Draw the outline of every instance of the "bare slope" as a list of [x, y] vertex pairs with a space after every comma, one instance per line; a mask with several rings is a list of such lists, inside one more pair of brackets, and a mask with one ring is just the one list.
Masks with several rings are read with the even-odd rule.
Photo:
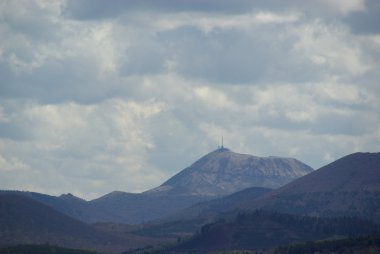
[[309, 173], [314, 170], [307, 165], [293, 158], [269, 157], [259, 157], [251, 155], [235, 153], [226, 148], [221, 148], [206, 155], [168, 180], [160, 186], [147, 192], [147, 193], [166, 194], [183, 194], [192, 195], [221, 196], [230, 194], [251, 187], [277, 188], [297, 178]]

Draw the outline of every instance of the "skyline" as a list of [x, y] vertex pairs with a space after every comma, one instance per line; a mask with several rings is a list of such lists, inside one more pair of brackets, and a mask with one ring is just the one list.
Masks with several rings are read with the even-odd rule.
[[380, 152], [380, 26], [380, 2], [375, 0], [342, 0], [326, 1], [276, 0], [258, 1], [238, 0], [233, 2], [225, 0], [183, 1], [166, 0], [126, 1], [117, 0], [37, 1], [0, 1], [0, 81], [0, 189], [18, 189], [57, 195], [68, 192], [87, 199], [98, 197], [114, 190], [138, 192], [154, 188], [202, 156], [218, 147], [222, 135], [226, 147], [235, 152], [263, 156], [294, 157], [316, 169], [352, 152]]

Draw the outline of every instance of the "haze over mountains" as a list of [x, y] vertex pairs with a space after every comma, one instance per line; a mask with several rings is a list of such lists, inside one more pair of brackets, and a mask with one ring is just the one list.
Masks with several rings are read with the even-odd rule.
[[[206, 155], [158, 187], [139, 194], [116, 191], [94, 200], [86, 201], [70, 194], [62, 195], [58, 197], [32, 192], [0, 191], [0, 233], [2, 244], [37, 243], [51, 242], [70, 247], [94, 248], [100, 250], [115, 250], [128, 249], [189, 236], [197, 231], [201, 233], [171, 249], [191, 251], [230, 249], [246, 249], [269, 248], [294, 242], [371, 234], [380, 230], [376, 223], [380, 222], [380, 153], [357, 153], [346, 156], [315, 171], [303, 163], [291, 158], [267, 157], [259, 157], [235, 153], [225, 148], [221, 148]], [[133, 227], [113, 223], [140, 224], [152, 220], [156, 221]], [[86, 223], [108, 222], [97, 228]], [[343, 216], [352, 216], [360, 219], [338, 219]], [[80, 239], [70, 244], [72, 236]], [[336, 219], [323, 219], [323, 217], [336, 217]], [[214, 243], [223, 242], [219, 247]], [[301, 216], [317, 216], [316, 218]]]
[[270, 188], [279, 187], [291, 181], [312, 171], [311, 167], [293, 158], [267, 157], [259, 157], [250, 155], [235, 153], [226, 148], [219, 148], [203, 157], [168, 180], [160, 186], [142, 193], [130, 193], [115, 191], [96, 199], [88, 201], [67, 194], [57, 197], [34, 193], [23, 193], [52, 207], [65, 214], [86, 222], [110, 222], [135, 224], [163, 217], [199, 202], [226, 195], [254, 186]]

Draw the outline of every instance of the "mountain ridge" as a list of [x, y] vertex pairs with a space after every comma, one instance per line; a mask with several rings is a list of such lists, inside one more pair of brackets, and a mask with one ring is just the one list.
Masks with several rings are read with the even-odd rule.
[[245, 209], [265, 209], [277, 211], [281, 211], [293, 214], [298, 214], [318, 216], [353, 216], [378, 222], [380, 222], [380, 153], [354, 153], [343, 157], [321, 168], [290, 183], [247, 203], [242, 203], [234, 208]]
[[0, 192], [0, 245], [7, 245], [28, 244], [32, 243], [37, 244], [43, 244], [48, 243], [73, 248], [95, 249], [109, 253], [119, 252], [133, 246], [137, 247], [144, 244], [144, 238], [133, 235], [118, 235], [103, 231], [58, 211], [30, 197], [8, 192]]
[[206, 195], [215, 197], [227, 195], [251, 187], [255, 187], [276, 188], [289, 182], [294, 179], [314, 171], [311, 167], [293, 158], [287, 158], [275, 156], [263, 157], [245, 154], [236, 153], [227, 148], [223, 147], [213, 151], [200, 158], [191, 165], [170, 178], [159, 186], [145, 192], [149, 194], [175, 194]]
[[[253, 188], [249, 188], [222, 198], [199, 203], [180, 211], [174, 216], [168, 217], [145, 229], [144, 232], [157, 234], [161, 231], [166, 235], [174, 234], [181, 235], [186, 235], [196, 231], [199, 226], [209, 222], [227, 214], [235, 214], [241, 212], [250, 212], [260, 209], [297, 215], [324, 217], [355, 217], [380, 223], [380, 153], [355, 153], [343, 157], [327, 165], [291, 182], [286, 185], [274, 190], [259, 193]], [[165, 231], [165, 227], [171, 229]]]
[[197, 203], [231, 194], [249, 187], [265, 187], [282, 185], [298, 177], [314, 170], [305, 164], [293, 158], [269, 157], [261, 157], [233, 152], [226, 148], [220, 148], [205, 155], [166, 181], [158, 187], [141, 193], [131, 193], [119, 191], [114, 191], [92, 200], [88, 201], [78, 198], [71, 194], [64, 194], [58, 197], [35, 193], [23, 193], [68, 215], [86, 222], [108, 222], [134, 224], [138, 224], [168, 216]]

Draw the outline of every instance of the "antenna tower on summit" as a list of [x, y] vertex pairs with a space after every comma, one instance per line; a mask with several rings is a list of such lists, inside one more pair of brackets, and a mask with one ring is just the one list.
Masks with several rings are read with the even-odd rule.
[[224, 139], [223, 141], [223, 136], [221, 136], [221, 141], [220, 139], [221, 143], [218, 144], [218, 149], [223, 149], [224, 147], [224, 143], [223, 145]]

